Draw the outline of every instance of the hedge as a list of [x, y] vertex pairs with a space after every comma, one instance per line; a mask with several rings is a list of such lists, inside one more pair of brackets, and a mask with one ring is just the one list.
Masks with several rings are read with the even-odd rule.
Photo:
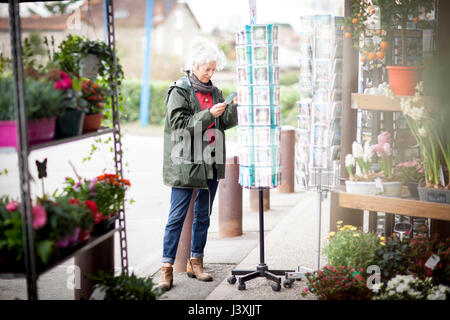
[[[126, 80], [122, 82], [121, 92], [122, 96], [121, 121], [126, 122], [134, 122], [139, 120], [140, 108], [140, 102], [141, 84], [140, 80]], [[153, 80], [151, 82], [150, 97], [149, 124], [163, 125], [165, 116], [165, 106], [164, 102], [167, 94], [168, 88], [173, 83], [169, 81]], [[298, 114], [298, 110], [296, 106], [296, 102], [299, 98], [298, 87], [294, 85], [288, 86], [281, 86], [281, 96], [280, 100], [281, 110], [281, 125], [297, 125], [296, 115]], [[222, 90], [224, 98], [231, 92], [236, 90], [236, 85], [230, 85], [219, 88]]]

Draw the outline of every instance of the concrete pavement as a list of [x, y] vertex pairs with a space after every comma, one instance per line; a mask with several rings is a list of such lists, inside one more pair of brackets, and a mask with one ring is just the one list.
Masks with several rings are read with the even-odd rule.
[[[128, 196], [136, 202], [127, 208], [127, 229], [129, 262], [130, 270], [139, 276], [153, 276], [157, 283], [162, 250], [162, 238], [169, 208], [170, 189], [162, 184], [162, 136], [158, 134], [134, 133], [125, 134], [123, 142], [124, 148], [124, 174], [133, 183]], [[258, 212], [249, 211], [249, 190], [243, 189], [243, 236], [231, 238], [219, 238], [218, 213], [218, 200], [214, 204], [207, 244], [205, 251], [205, 267], [214, 275], [214, 281], [206, 284], [189, 278], [184, 273], [176, 274], [174, 288], [161, 297], [161, 299], [299, 299], [302, 282], [295, 282], [292, 289], [282, 288], [280, 292], [274, 292], [264, 279], [257, 279], [247, 282], [247, 290], [241, 291], [225, 281], [232, 269], [255, 269], [259, 262], [258, 235]], [[315, 258], [315, 232], [316, 193], [300, 191], [289, 194], [281, 194], [274, 188], [271, 192], [271, 210], [265, 213], [266, 255], [266, 262], [270, 269], [296, 269], [299, 264], [313, 268]], [[91, 147], [92, 139], [33, 152], [30, 158], [30, 164], [47, 157], [49, 161], [49, 176], [46, 182], [46, 190], [51, 192], [57, 188], [61, 189], [61, 183], [67, 175], [74, 176], [68, 160], [72, 161], [81, 176], [90, 178], [101, 173], [103, 168], [113, 169], [112, 155], [109, 150], [111, 145], [103, 143], [99, 151], [95, 152], [91, 161], [82, 162], [81, 158], [88, 154]], [[72, 259], [39, 277], [38, 285], [40, 299], [73, 299], [73, 290], [71, 286], [73, 263]], [[8, 155], [2, 154], [2, 165], [10, 171], [9, 176], [0, 178], [0, 194], [18, 194], [17, 158], [14, 154]], [[0, 280], [0, 299], [26, 299], [26, 283], [24, 279]], [[118, 235], [116, 235], [116, 269], [120, 272], [120, 255], [118, 245]], [[227, 144], [227, 155], [236, 154], [236, 145], [230, 140]], [[322, 230], [328, 230], [326, 214], [328, 210], [323, 209]], [[32, 183], [32, 191], [40, 196], [41, 191], [40, 183]], [[36, 176], [36, 170], [31, 166], [32, 174]]]

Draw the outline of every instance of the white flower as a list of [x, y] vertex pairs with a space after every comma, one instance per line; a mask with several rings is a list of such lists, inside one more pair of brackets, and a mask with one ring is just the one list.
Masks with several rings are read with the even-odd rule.
[[362, 158], [364, 154], [364, 151], [362, 145], [355, 141], [352, 145], [352, 153], [355, 159], [356, 158]]
[[371, 162], [371, 160], [373, 156], [374, 153], [370, 145], [370, 141], [366, 141], [364, 145], [363, 160], [365, 162]]
[[345, 166], [348, 167], [354, 167], [355, 165], [355, 160], [352, 154], [347, 154], [345, 158]]
[[428, 136], [427, 135], [427, 132], [425, 128], [421, 127], [418, 129], [418, 132], [419, 136], [424, 137]]
[[418, 92], [421, 95], [423, 95], [424, 89], [424, 85], [423, 81], [421, 81], [417, 83], [415, 89], [417, 94]]
[[381, 282], [379, 283], [375, 283], [377, 284], [372, 285], [371, 290], [376, 293], [378, 293], [381, 289], [383, 285], [383, 283]]
[[424, 108], [418, 107], [412, 107], [408, 115], [409, 115], [413, 120], [418, 121], [422, 119], [424, 115]]

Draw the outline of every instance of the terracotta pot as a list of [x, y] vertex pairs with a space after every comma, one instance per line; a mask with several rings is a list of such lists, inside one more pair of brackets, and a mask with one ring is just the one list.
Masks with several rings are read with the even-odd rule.
[[104, 116], [101, 112], [96, 114], [86, 114], [84, 119], [83, 128], [83, 133], [86, 133], [95, 131], [99, 129], [101, 125], [102, 120]]
[[417, 83], [421, 81], [422, 77], [422, 73], [423, 67], [419, 66], [388, 66], [386, 67], [388, 74], [389, 84], [395, 95], [413, 96], [415, 93], [415, 87]]

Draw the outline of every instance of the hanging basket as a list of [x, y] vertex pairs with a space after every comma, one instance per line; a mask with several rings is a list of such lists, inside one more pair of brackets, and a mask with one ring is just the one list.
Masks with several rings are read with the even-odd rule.
[[420, 82], [422, 78], [422, 73], [423, 67], [419, 66], [386, 66], [387, 72], [388, 74], [389, 84], [395, 95], [409, 96], [413, 96], [415, 93], [415, 88], [418, 82]]
[[80, 75], [91, 80], [93, 80], [97, 77], [99, 66], [99, 60], [97, 56], [93, 54], [88, 54], [87, 56], [80, 60]]

